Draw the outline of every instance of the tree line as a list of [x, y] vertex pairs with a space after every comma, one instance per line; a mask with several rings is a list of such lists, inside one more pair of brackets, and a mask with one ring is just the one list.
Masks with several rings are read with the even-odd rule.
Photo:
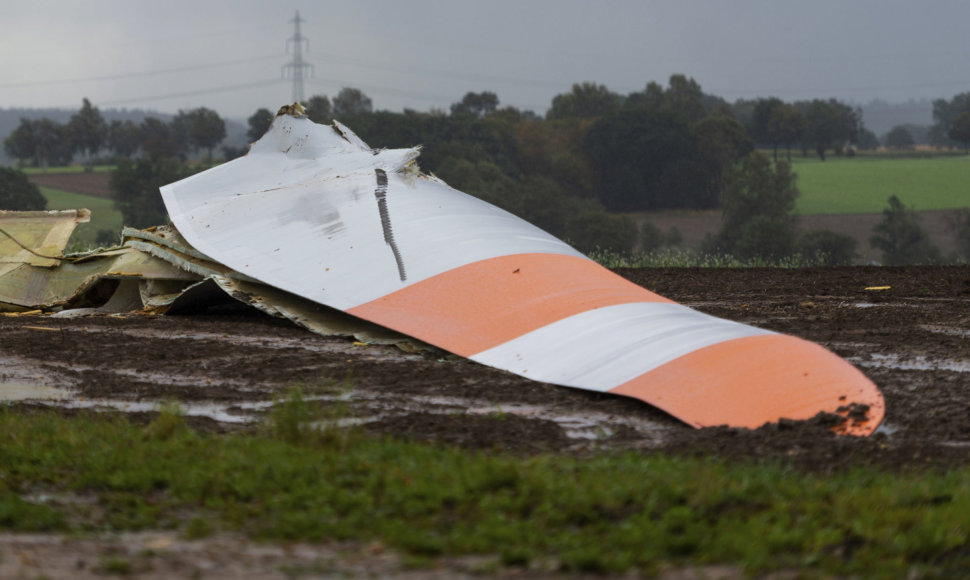
[[64, 125], [48, 118], [34, 119], [21, 118], [20, 123], [3, 142], [7, 154], [16, 159], [21, 166], [47, 167], [68, 165], [77, 159], [90, 166], [97, 156], [107, 156], [109, 160], [131, 158], [139, 155], [153, 158], [172, 157], [184, 160], [190, 155], [203, 149], [211, 160], [213, 150], [226, 138], [226, 123], [214, 110], [203, 107], [180, 111], [169, 123], [152, 116], [139, 123], [129, 120], [107, 122], [96, 107], [85, 97], [80, 108]]
[[[694, 78], [672, 74], [666, 86], [650, 81], [643, 90], [623, 95], [596, 83], [580, 83], [553, 98], [546, 116], [501, 105], [496, 93], [471, 91], [445, 111], [375, 111], [371, 100], [359, 89], [343, 88], [336, 96], [316, 95], [304, 102], [309, 118], [322, 124], [338, 118], [375, 147], [423, 146], [420, 167], [439, 176], [451, 185], [508, 210], [587, 251], [597, 247], [626, 252], [639, 242], [645, 247], [654, 241], [676, 242], [675, 232], [639, 231], [631, 219], [615, 214], [666, 209], [725, 209], [725, 227], [706, 244], [710, 251], [774, 256], [804, 248], [805, 240], [794, 240], [791, 215], [798, 189], [787, 162], [794, 151], [824, 159], [829, 155], [850, 155], [873, 137], [864, 127], [861, 111], [835, 99], [788, 102], [773, 97], [729, 102], [703, 91]], [[139, 124], [130, 121], [106, 123], [86, 98], [80, 110], [63, 127], [47, 120], [25, 120], [4, 142], [7, 152], [25, 164], [58, 165], [77, 156], [88, 162], [106, 151], [120, 160], [111, 180], [116, 202], [128, 224], [138, 227], [160, 223], [166, 217], [156, 187], [185, 176], [193, 170], [184, 162], [195, 152], [205, 151], [209, 160], [225, 136], [224, 122], [209, 108], [181, 111], [168, 123], [149, 117]], [[934, 114], [951, 138], [960, 140], [964, 118], [970, 120], [970, 92], [934, 104]], [[275, 115], [269, 109], [258, 109], [248, 120], [248, 138], [254, 142], [267, 130]], [[846, 242], [814, 235], [815, 247]], [[224, 148], [224, 159], [246, 152]], [[770, 158], [756, 150], [770, 150]]]

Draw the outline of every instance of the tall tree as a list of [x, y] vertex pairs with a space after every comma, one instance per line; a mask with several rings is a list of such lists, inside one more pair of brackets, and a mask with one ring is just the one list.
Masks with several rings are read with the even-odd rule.
[[936, 139], [944, 140], [948, 137], [949, 131], [954, 122], [961, 114], [970, 112], [970, 92], [966, 92], [955, 95], [951, 100], [939, 99], [933, 101], [933, 117], [936, 123], [931, 132]]
[[208, 163], [212, 162], [212, 149], [224, 140], [226, 136], [226, 130], [225, 123], [215, 110], [201, 107], [192, 111], [190, 117], [191, 121], [189, 134], [191, 143], [195, 146], [206, 150]]
[[911, 133], [904, 126], [895, 126], [890, 130], [885, 139], [885, 143], [888, 148], [897, 149], [911, 149], [915, 146], [915, 141]]
[[805, 136], [809, 143], [815, 150], [821, 160], [825, 160], [826, 151], [843, 137], [842, 118], [840, 113], [831, 103], [820, 99], [816, 99], [809, 103], [805, 116], [806, 120], [806, 129]]
[[546, 117], [551, 120], [560, 119], [596, 118], [617, 110], [620, 106], [622, 100], [620, 95], [612, 92], [604, 86], [589, 82], [578, 84], [573, 84], [571, 92], [557, 95], [553, 98], [551, 107]]
[[715, 113], [695, 123], [690, 128], [697, 138], [698, 148], [709, 176], [705, 205], [713, 206], [718, 203], [724, 184], [724, 175], [730, 168], [754, 149], [753, 143], [742, 125], [734, 118], [728, 108], [715, 109]]
[[180, 180], [190, 174], [186, 166], [173, 157], [141, 158], [135, 161], [123, 159], [111, 174], [109, 185], [115, 207], [121, 212], [125, 225], [138, 228], [143, 228], [164, 223], [167, 215], [165, 206], [159, 190], [161, 186]]
[[970, 111], [961, 114], [954, 119], [949, 129], [948, 136], [955, 141], [962, 142], [967, 153], [970, 154]]
[[116, 119], [111, 121], [108, 127], [107, 144], [108, 148], [118, 156], [126, 158], [130, 158], [138, 149], [143, 139], [142, 131], [139, 126], [130, 120], [118, 120]]
[[146, 117], [139, 128], [142, 134], [141, 150], [147, 155], [152, 158], [177, 157], [180, 153], [180, 149], [179, 145], [172, 134], [172, 129], [170, 125], [154, 117]]
[[496, 94], [488, 91], [478, 93], [472, 92], [468, 92], [459, 103], [455, 103], [451, 105], [451, 114], [468, 114], [480, 118], [495, 112], [499, 104], [499, 100]]
[[332, 108], [331, 103], [327, 96], [323, 95], [314, 95], [307, 101], [305, 109], [309, 119], [316, 123], [323, 124], [327, 124], [331, 122], [332, 118]]
[[682, 74], [673, 74], [669, 79], [669, 87], [665, 93], [665, 101], [673, 110], [678, 111], [686, 115], [689, 122], [695, 122], [705, 117], [707, 113], [704, 103], [704, 94], [700, 86], [693, 78], [689, 78]]
[[40, 164], [37, 156], [38, 150], [35, 131], [35, 125], [33, 121], [25, 118], [21, 118], [20, 123], [8, 136], [4, 141], [4, 149], [7, 154], [18, 160], [19, 165], [23, 166], [28, 160], [32, 160], [35, 165]]
[[373, 112], [372, 100], [364, 94], [361, 90], [354, 88], [346, 87], [341, 89], [337, 96], [333, 100], [332, 105], [334, 118], [342, 118], [365, 115], [369, 114]]
[[271, 126], [274, 116], [271, 111], [265, 108], [260, 108], [247, 119], [248, 124], [247, 137], [250, 142], [254, 142], [261, 138]]
[[893, 266], [904, 265], [935, 264], [941, 261], [939, 249], [932, 244], [926, 231], [922, 228], [918, 214], [904, 205], [897, 196], [893, 195], [888, 200], [889, 206], [883, 210], [883, 220], [874, 227], [870, 242], [875, 247], [883, 251], [884, 264]]
[[46, 209], [47, 201], [36, 185], [29, 181], [27, 177], [23, 172], [9, 168], [0, 168], [0, 210], [14, 210], [19, 211], [42, 210]]
[[876, 150], [879, 146], [879, 139], [873, 132], [863, 127], [860, 131], [859, 141], [858, 145], [861, 150]]
[[[807, 122], [804, 115], [793, 106], [786, 103], [772, 109], [769, 119], [769, 134], [772, 141], [782, 144], [786, 147], [787, 159], [791, 163], [791, 151], [792, 145], [802, 140], [806, 129]], [[777, 162], [777, 150], [774, 158]]]
[[88, 99], [84, 97], [81, 109], [70, 118], [67, 128], [73, 151], [81, 153], [85, 160], [85, 165], [89, 171], [93, 162], [93, 155], [104, 145], [108, 132], [108, 127], [99, 110], [91, 105]]
[[39, 166], [43, 167], [65, 165], [69, 164], [73, 155], [73, 151], [67, 127], [48, 118], [34, 120], [33, 127], [36, 151], [35, 155]]
[[774, 163], [765, 155], [756, 151], [750, 154], [728, 172], [723, 193], [723, 216], [722, 226], [709, 250], [716, 252], [733, 253], [744, 259], [757, 258], [776, 260], [794, 251], [795, 245], [793, 211], [799, 193], [789, 164], [783, 161]]
[[584, 148], [593, 161], [601, 177], [601, 184], [598, 190], [601, 202], [611, 211], [629, 211], [674, 208], [702, 209], [712, 207], [718, 200], [709, 198], [710, 167], [705, 163], [700, 151], [697, 138], [691, 131], [686, 116], [667, 107], [644, 107], [624, 108], [601, 117], [590, 127], [583, 141]]
[[751, 136], [758, 144], [771, 146], [774, 153], [774, 159], [777, 160], [777, 149], [781, 142], [779, 132], [774, 130], [772, 119], [776, 109], [779, 109], [785, 105], [783, 101], [775, 97], [757, 99], [752, 107], [748, 130]]
[[176, 155], [184, 161], [193, 149], [191, 134], [191, 129], [193, 121], [191, 110], [179, 110], [168, 125], [169, 129], [168, 133], [170, 138], [176, 149]]

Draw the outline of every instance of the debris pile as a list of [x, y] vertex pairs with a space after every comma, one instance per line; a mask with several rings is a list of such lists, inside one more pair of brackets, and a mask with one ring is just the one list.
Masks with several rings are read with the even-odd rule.
[[[351, 334], [365, 340], [401, 341], [401, 335], [533, 380], [638, 398], [695, 427], [722, 425], [753, 428], [782, 419], [808, 419], [822, 412], [845, 416], [844, 434], [869, 435], [885, 414], [882, 394], [861, 372], [831, 352], [809, 341], [702, 314], [621, 278], [539, 228], [416, 169], [419, 149], [373, 149], [337, 120], [329, 126], [315, 124], [295, 105], [282, 108], [268, 131], [245, 156], [160, 188], [173, 226], [124, 231], [122, 246], [60, 260], [49, 253], [84, 212], [49, 218], [47, 233], [31, 233], [29, 244], [5, 240], [8, 258], [0, 275], [0, 301], [16, 309], [94, 307], [100, 311], [151, 310], [177, 313], [228, 296], [317, 332]], [[866, 413], [849, 415], [849, 408], [866, 408]]]
[[0, 212], [0, 313], [50, 312], [55, 316], [75, 316], [130, 313], [155, 314], [198, 312], [236, 300], [273, 316], [288, 319], [300, 326], [319, 334], [352, 336], [361, 342], [397, 344], [406, 349], [417, 347], [417, 342], [400, 334], [267, 285], [234, 271], [197, 251], [170, 225], [145, 229], [123, 228], [121, 245], [84, 253], [61, 255], [76, 224], [89, 221], [87, 209], [39, 212]]

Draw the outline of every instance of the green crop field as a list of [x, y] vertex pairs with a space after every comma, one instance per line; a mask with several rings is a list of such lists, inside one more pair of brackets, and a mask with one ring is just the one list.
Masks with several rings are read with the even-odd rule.
[[970, 156], [938, 156], [899, 158], [884, 158], [873, 156], [851, 158], [833, 157], [824, 162], [814, 158], [793, 157], [793, 170], [798, 176], [798, 187], [801, 193], [796, 208], [796, 214], [813, 214], [877, 213], [887, 206], [887, 199], [894, 194], [907, 206], [917, 210], [949, 209], [970, 206]]
[[42, 193], [48, 202], [48, 210], [86, 208], [91, 210], [91, 222], [78, 225], [67, 249], [74, 251], [96, 246], [95, 240], [100, 230], [109, 230], [119, 235], [123, 226], [121, 213], [115, 209], [111, 200], [97, 197], [82, 195], [50, 188], [41, 188]]

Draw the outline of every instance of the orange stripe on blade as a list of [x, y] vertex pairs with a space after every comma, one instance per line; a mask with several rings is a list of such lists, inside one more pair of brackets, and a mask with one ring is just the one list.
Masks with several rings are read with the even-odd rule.
[[[663, 365], [609, 391], [641, 399], [696, 427], [723, 425], [753, 428], [782, 419], [808, 419], [822, 411], [850, 416], [839, 432], [863, 436], [871, 434], [884, 416], [884, 400], [877, 387], [857, 369], [821, 346], [795, 337], [783, 335], [761, 335], [731, 340], [700, 349]], [[865, 417], [856, 417], [849, 406], [853, 403], [870, 407]]]
[[571, 315], [605, 306], [635, 302], [672, 302], [626, 280], [588, 259], [575, 256], [556, 254], [519, 254], [480, 261], [445, 272], [349, 310], [349, 313], [415, 337], [463, 356], [470, 356]]

